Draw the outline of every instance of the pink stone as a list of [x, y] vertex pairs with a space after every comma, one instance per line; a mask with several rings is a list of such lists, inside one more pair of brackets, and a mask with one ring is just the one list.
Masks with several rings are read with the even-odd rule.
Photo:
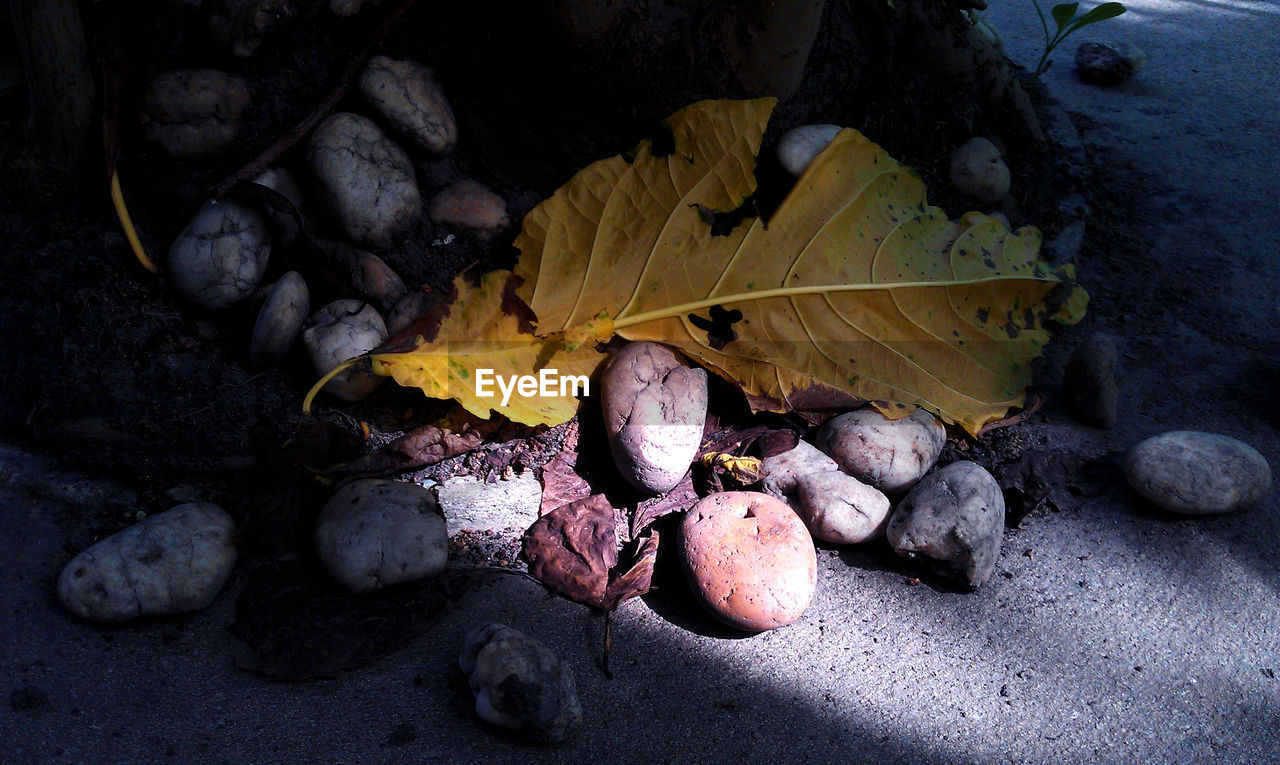
[[798, 618], [812, 599], [816, 584], [816, 555], [812, 539], [802, 520], [782, 501], [757, 492], [724, 492], [702, 498], [686, 514], [681, 527], [681, 552], [685, 570], [697, 599], [719, 620], [740, 630], [759, 631], [785, 626]]

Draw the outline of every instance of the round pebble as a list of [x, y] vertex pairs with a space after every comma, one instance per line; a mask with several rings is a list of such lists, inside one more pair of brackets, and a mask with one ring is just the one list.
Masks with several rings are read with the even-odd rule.
[[194, 611], [206, 607], [221, 590], [238, 557], [234, 543], [235, 522], [226, 511], [211, 503], [187, 503], [148, 517], [134, 525], [100, 541], [70, 560], [58, 579], [58, 594], [62, 603], [77, 616], [91, 621], [116, 622], [146, 616], [158, 616]]
[[907, 417], [891, 421], [875, 409], [864, 409], [837, 416], [826, 422], [817, 434], [816, 441], [818, 448], [833, 459], [843, 471], [884, 492], [895, 492], [910, 488], [935, 464], [945, 444], [945, 430], [932, 414], [918, 409]]
[[798, 619], [811, 600], [816, 586], [816, 555], [811, 536], [800, 518], [781, 500], [756, 492], [727, 492], [708, 495], [689, 509], [681, 525], [681, 559], [695, 596], [712, 615], [729, 626], [748, 632], [780, 628]]
[[1245, 443], [1223, 435], [1193, 431], [1173, 431], [1145, 440], [1131, 449], [1125, 459], [1124, 470], [1127, 481], [1134, 490], [1158, 506], [1176, 513], [1195, 515], [1233, 512], [1256, 504], [1269, 495], [1272, 485], [1272, 472], [1267, 460], [1257, 451]]
[[364, 479], [341, 487], [326, 504], [317, 521], [315, 535], [316, 549], [320, 559], [334, 578], [348, 590], [358, 593], [374, 591], [385, 586], [435, 575], [443, 571], [447, 564], [448, 538], [445, 523], [432, 492], [415, 484], [385, 479]]

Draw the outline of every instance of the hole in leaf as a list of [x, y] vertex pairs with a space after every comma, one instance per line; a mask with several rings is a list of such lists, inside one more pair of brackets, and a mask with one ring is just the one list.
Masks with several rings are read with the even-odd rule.
[[710, 307], [708, 319], [694, 314], [689, 314], [688, 319], [696, 327], [707, 332], [709, 345], [715, 350], [720, 350], [738, 337], [732, 326], [743, 319], [743, 313], [736, 309], [726, 311], [722, 306], [717, 305]]

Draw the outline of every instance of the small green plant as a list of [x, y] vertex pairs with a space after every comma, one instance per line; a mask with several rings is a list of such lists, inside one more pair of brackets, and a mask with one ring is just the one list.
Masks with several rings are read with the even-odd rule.
[[1127, 10], [1121, 2], [1106, 2], [1085, 13], [1077, 15], [1080, 3], [1076, 2], [1064, 3], [1053, 6], [1050, 13], [1057, 26], [1056, 32], [1051, 37], [1046, 17], [1041, 8], [1039, 0], [1032, 0], [1041, 21], [1045, 39], [1045, 48], [1033, 74], [1039, 76], [1048, 70], [1053, 62], [1049, 57], [1057, 45], [1073, 32], [1085, 26], [1119, 16]]

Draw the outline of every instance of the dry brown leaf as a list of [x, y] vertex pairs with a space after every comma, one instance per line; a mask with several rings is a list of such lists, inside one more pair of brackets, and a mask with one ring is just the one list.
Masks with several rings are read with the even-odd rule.
[[613, 508], [603, 495], [595, 495], [563, 506], [543, 516], [528, 528], [524, 538], [524, 554], [529, 563], [530, 573], [555, 592], [577, 602], [597, 608], [604, 606], [610, 571], [617, 563], [618, 546]]
[[606, 611], [614, 611], [625, 601], [644, 594], [650, 590], [659, 548], [660, 534], [655, 530], [641, 542], [634, 558], [634, 562], [626, 572], [609, 583], [604, 599], [603, 606]]

